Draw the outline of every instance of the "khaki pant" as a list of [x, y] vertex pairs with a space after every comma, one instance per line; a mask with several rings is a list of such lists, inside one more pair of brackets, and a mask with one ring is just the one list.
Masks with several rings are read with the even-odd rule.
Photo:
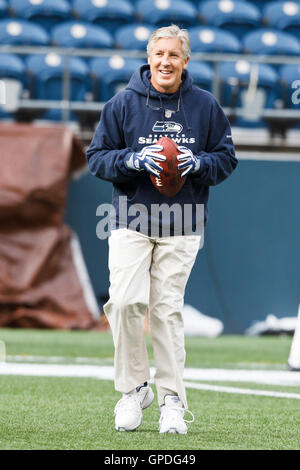
[[144, 329], [145, 316], [148, 309], [150, 332], [152, 341], [156, 372], [154, 377], [157, 390], [159, 405], [163, 404], [164, 396], [168, 394], [178, 394], [185, 408], [188, 408], [183, 378], [185, 359], [184, 336], [184, 328], [182, 316], [183, 299], [186, 285], [200, 246], [201, 236], [183, 236], [152, 238], [131, 230], [121, 229], [112, 231], [109, 242], [110, 298], [103, 308], [110, 324], [115, 348], [115, 389], [123, 393], [127, 393], [150, 379], [148, 356], [145, 342]]

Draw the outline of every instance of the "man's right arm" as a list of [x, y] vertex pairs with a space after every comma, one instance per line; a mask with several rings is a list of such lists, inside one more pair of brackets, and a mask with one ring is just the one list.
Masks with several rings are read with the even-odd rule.
[[116, 107], [116, 103], [111, 99], [104, 107], [100, 120], [95, 132], [91, 143], [86, 153], [87, 160], [90, 171], [93, 175], [105, 180], [115, 183], [123, 183], [131, 179], [137, 175], [136, 171], [128, 167], [126, 163], [130, 156], [135, 151], [131, 148], [125, 148], [123, 131], [121, 124], [121, 112], [117, 112]]
[[158, 176], [162, 169], [158, 163], [164, 161], [166, 157], [158, 153], [163, 150], [163, 146], [157, 145], [147, 146], [136, 152], [131, 148], [126, 147], [122, 127], [120, 123], [122, 120], [122, 115], [121, 110], [114, 109], [114, 104], [111, 99], [105, 106], [102, 112], [100, 121], [96, 130], [90, 146], [86, 153], [89, 169], [93, 175], [105, 180], [115, 183], [123, 183], [137, 176], [138, 172], [145, 170], [149, 173]]

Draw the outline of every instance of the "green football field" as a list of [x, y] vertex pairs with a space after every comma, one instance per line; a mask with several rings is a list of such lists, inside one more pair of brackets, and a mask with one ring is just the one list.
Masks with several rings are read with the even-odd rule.
[[[111, 371], [113, 363], [113, 347], [110, 333], [86, 331], [65, 331], [0, 329], [0, 339], [6, 350], [6, 359], [0, 366], [0, 449], [53, 449], [146, 450], [193, 450], [300, 449], [300, 373], [288, 371], [286, 365], [292, 338], [284, 336], [247, 337], [241, 336], [223, 336], [214, 339], [194, 337], [186, 338], [187, 370], [198, 369], [205, 373], [201, 377], [189, 378], [187, 392], [189, 407], [195, 415], [195, 422], [189, 425], [188, 435], [159, 435], [158, 430], [159, 409], [155, 401], [144, 413], [143, 423], [137, 431], [130, 433], [119, 433], [114, 430], [113, 408], [121, 395], [114, 390], [112, 379], [81, 376], [88, 370]], [[147, 335], [150, 362], [153, 368], [151, 342]], [[64, 376], [66, 364], [75, 376]], [[266, 383], [265, 377], [276, 377], [275, 383]], [[57, 370], [61, 371], [59, 376], [55, 376]]]

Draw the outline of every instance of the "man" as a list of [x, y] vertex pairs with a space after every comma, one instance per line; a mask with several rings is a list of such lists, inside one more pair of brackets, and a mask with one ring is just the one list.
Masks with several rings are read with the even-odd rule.
[[[111, 327], [115, 349], [115, 388], [123, 394], [115, 408], [115, 428], [120, 431], [133, 431], [142, 423], [142, 411], [153, 402], [153, 392], [148, 383], [150, 377], [147, 351], [144, 338], [144, 319], [148, 310], [156, 371], [154, 376], [160, 410], [159, 431], [163, 433], [187, 433], [187, 428], [184, 413], [188, 407], [183, 378], [185, 356], [182, 311], [185, 288], [199, 249], [203, 242], [203, 230], [197, 228], [197, 206], [203, 206], [206, 221], [209, 186], [217, 184], [229, 176], [237, 165], [229, 123], [218, 103], [211, 94], [194, 86], [187, 70], [190, 53], [189, 33], [173, 25], [155, 31], [150, 38], [147, 48], [148, 64], [141, 67], [132, 77], [126, 89], [112, 98], [104, 107], [99, 124], [87, 153], [88, 166], [93, 175], [113, 183], [113, 203], [115, 210], [114, 228], [109, 239], [110, 297], [104, 308]], [[162, 146], [155, 144], [161, 136], [168, 136], [178, 142], [181, 153], [178, 157], [178, 166], [186, 178], [185, 184], [176, 196], [169, 199], [156, 190], [150, 179], [150, 173], [158, 176], [162, 170], [160, 163], [165, 160]], [[168, 236], [161, 236], [160, 229], [164, 229], [167, 222], [153, 219], [151, 210], [155, 204], [167, 204], [169, 208], [174, 202], [183, 211], [169, 219], [170, 232]], [[134, 207], [146, 207], [146, 215], [139, 226], [131, 225]], [[119, 201], [126, 196], [127, 218], [121, 215]], [[192, 215], [177, 223], [183, 217], [185, 205], [192, 206]], [[153, 221], [158, 228], [153, 235]], [[182, 232], [178, 233], [177, 226], [182, 227]]]

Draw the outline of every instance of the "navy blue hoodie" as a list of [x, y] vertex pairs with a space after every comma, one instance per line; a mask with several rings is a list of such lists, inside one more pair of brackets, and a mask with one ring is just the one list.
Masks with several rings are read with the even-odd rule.
[[[120, 196], [125, 196], [129, 208], [133, 205], [142, 204], [149, 209], [149, 224], [151, 217], [151, 205], [167, 204], [170, 208], [175, 202], [183, 208], [187, 204], [193, 207], [193, 230], [195, 229], [196, 205], [204, 205], [204, 220], [207, 220], [207, 205], [209, 193], [209, 186], [218, 184], [227, 178], [235, 168], [237, 163], [229, 122], [217, 101], [212, 94], [195, 86], [187, 70], [183, 71], [180, 88], [173, 94], [159, 93], [150, 83], [151, 74], [149, 65], [144, 65], [134, 73], [126, 89], [118, 93], [104, 105], [100, 120], [87, 153], [88, 166], [92, 174], [102, 179], [113, 183], [113, 205], [116, 211], [117, 227], [120, 204]], [[185, 183], [179, 193], [171, 198], [162, 195], [153, 185], [147, 172], [127, 168], [126, 161], [133, 152], [140, 151], [143, 147], [157, 142], [163, 136], [171, 137], [177, 144], [190, 148], [200, 159], [201, 163], [199, 172], [188, 176]], [[132, 215], [127, 221], [127, 227], [133, 219]], [[149, 96], [149, 103], [146, 107], [147, 96]], [[119, 226], [125, 226], [123, 219]], [[182, 234], [187, 234], [183, 229]]]

